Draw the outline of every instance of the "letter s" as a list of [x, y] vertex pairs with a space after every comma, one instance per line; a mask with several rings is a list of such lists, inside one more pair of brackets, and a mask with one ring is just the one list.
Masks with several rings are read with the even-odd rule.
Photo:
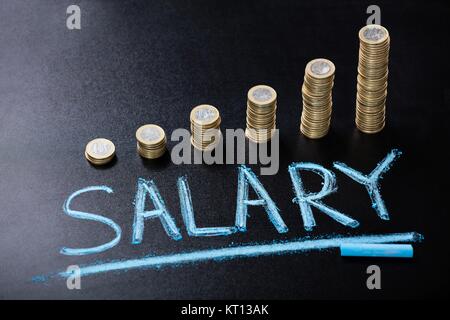
[[65, 202], [63, 206], [64, 213], [72, 217], [79, 219], [86, 220], [90, 220], [100, 222], [105, 224], [112, 228], [116, 232], [116, 237], [109, 242], [95, 247], [87, 248], [77, 248], [79, 249], [69, 248], [65, 247], [61, 248], [60, 253], [66, 255], [85, 255], [103, 252], [115, 246], [120, 241], [121, 235], [121, 230], [120, 226], [110, 219], [96, 214], [79, 211], [74, 210], [70, 209], [70, 205], [73, 199], [78, 196], [84, 193], [94, 191], [104, 191], [108, 193], [113, 193], [112, 189], [106, 186], [90, 186], [77, 191], [71, 194]]

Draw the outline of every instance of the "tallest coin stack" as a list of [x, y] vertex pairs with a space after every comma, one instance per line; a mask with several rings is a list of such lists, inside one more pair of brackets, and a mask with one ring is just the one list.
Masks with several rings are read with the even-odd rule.
[[356, 117], [356, 125], [359, 130], [365, 133], [376, 133], [382, 130], [385, 125], [385, 107], [387, 92], [388, 66], [390, 42], [390, 38], [387, 29], [379, 25], [369, 25], [362, 28], [359, 32], [360, 47], [359, 52], [359, 60], [357, 82]]

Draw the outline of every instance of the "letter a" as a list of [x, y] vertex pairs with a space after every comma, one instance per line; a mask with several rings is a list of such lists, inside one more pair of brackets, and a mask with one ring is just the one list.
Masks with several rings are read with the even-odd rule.
[[[144, 221], [148, 219], [159, 218], [167, 234], [174, 240], [179, 240], [182, 238], [181, 234], [167, 208], [154, 182], [139, 178], [137, 186], [137, 191], [135, 199], [135, 213], [133, 227], [133, 231], [132, 244], [138, 244], [142, 242], [144, 229]], [[145, 202], [147, 193], [149, 195], [154, 205], [155, 209], [151, 211], [145, 211]]]
[[[237, 202], [236, 217], [236, 226], [239, 231], [246, 231], [246, 222], [248, 214], [248, 206], [263, 206], [270, 220], [280, 234], [288, 231], [287, 227], [280, 215], [279, 210], [257, 177], [252, 170], [244, 165], [239, 166]], [[249, 186], [250, 184], [260, 199], [255, 200], [249, 200], [248, 198]]]

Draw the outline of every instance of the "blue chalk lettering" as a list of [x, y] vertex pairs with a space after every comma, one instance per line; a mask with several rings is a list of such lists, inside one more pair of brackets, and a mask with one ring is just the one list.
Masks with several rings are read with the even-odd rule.
[[[248, 213], [248, 206], [263, 206], [270, 220], [279, 233], [287, 233], [288, 228], [279, 214], [279, 210], [257, 177], [252, 170], [244, 165], [239, 166], [236, 216], [236, 226], [239, 231], [246, 231], [246, 224]], [[250, 184], [259, 198], [256, 200], [248, 200], [249, 184]]]
[[379, 184], [379, 180], [382, 178], [382, 174], [389, 170], [394, 160], [398, 158], [401, 154], [401, 150], [393, 149], [376, 167], [369, 175], [365, 175], [358, 171], [351, 168], [345, 164], [340, 162], [334, 162], [334, 168], [335, 168], [348, 176], [355, 181], [365, 186], [369, 194], [371, 200], [372, 206], [375, 210], [379, 217], [384, 220], [389, 220], [389, 215], [384, 202], [381, 196]]
[[[142, 178], [138, 178], [137, 189], [135, 200], [135, 211], [133, 229], [132, 244], [139, 244], [142, 242], [144, 229], [144, 221], [148, 219], [159, 218], [167, 234], [174, 240], [179, 240], [182, 238], [181, 234], [167, 208], [155, 184], [152, 180], [148, 181]], [[153, 211], [145, 211], [145, 202], [147, 193], [149, 195], [155, 208]]]
[[217, 227], [197, 228], [195, 221], [191, 193], [187, 179], [184, 175], [183, 177], [179, 177], [177, 182], [179, 193], [181, 211], [182, 215], [187, 231], [190, 236], [226, 236], [234, 233], [237, 231], [236, 227]]
[[356, 243], [343, 243], [340, 247], [341, 256], [356, 257], [375, 257], [398, 258], [413, 258], [413, 247], [409, 244], [378, 244]]
[[79, 211], [74, 210], [70, 209], [70, 205], [73, 199], [78, 196], [84, 193], [94, 191], [104, 191], [108, 193], [113, 193], [112, 189], [106, 186], [90, 186], [77, 191], [71, 194], [68, 198], [63, 205], [63, 211], [68, 215], [75, 218], [79, 219], [95, 221], [100, 222], [109, 226], [114, 230], [116, 235], [114, 239], [109, 242], [99, 246], [88, 248], [77, 248], [79, 249], [69, 248], [65, 247], [61, 248], [60, 253], [66, 255], [85, 255], [103, 252], [113, 247], [119, 243], [121, 236], [121, 230], [120, 226], [110, 219], [96, 214]]
[[[359, 225], [359, 222], [352, 218], [322, 203], [320, 200], [321, 199], [337, 190], [336, 183], [336, 179], [334, 173], [317, 164], [311, 163], [292, 163], [288, 169], [290, 174], [296, 196], [293, 201], [299, 204], [305, 230], [310, 231], [316, 226], [316, 223], [312, 211], [311, 206], [313, 206], [343, 225], [355, 228]], [[299, 174], [300, 169], [313, 172], [321, 176], [323, 180], [323, 185], [321, 191], [317, 193], [309, 193], [305, 192], [301, 178]]]

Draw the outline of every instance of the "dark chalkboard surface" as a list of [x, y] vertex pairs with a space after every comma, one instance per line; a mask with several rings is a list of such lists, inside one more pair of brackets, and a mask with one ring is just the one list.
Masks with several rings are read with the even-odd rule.
[[[391, 42], [387, 127], [377, 135], [365, 135], [356, 130], [354, 123], [359, 28], [366, 23], [368, 2], [346, 1], [27, 1], [2, 0], [0, 4], [0, 298], [155, 298], [159, 299], [236, 298], [258, 299], [341, 298], [396, 298], [443, 297], [449, 284], [448, 211], [444, 203], [447, 191], [449, 90], [448, 85], [449, 66], [447, 49], [449, 6], [443, 2], [414, 3], [410, 1], [380, 2], [382, 24], [390, 30]], [[274, 176], [259, 176], [259, 166], [251, 166], [279, 208], [289, 231], [279, 235], [262, 208], [249, 208], [248, 230], [225, 237], [188, 237], [181, 217], [176, 183], [179, 176], [188, 176], [198, 226], [225, 226], [234, 225], [238, 165], [173, 165], [168, 154], [157, 161], [143, 161], [136, 152], [135, 130], [144, 123], [158, 123], [169, 135], [175, 128], [189, 128], [189, 112], [193, 106], [206, 102], [220, 108], [223, 128], [244, 128], [247, 89], [260, 82], [274, 87], [278, 94], [277, 124], [280, 131], [280, 171]], [[67, 290], [65, 279], [51, 278], [43, 282], [31, 280], [35, 277], [65, 270], [71, 264], [81, 265], [245, 244], [341, 235], [381, 234], [413, 231], [424, 235], [424, 242], [415, 245], [414, 259], [342, 259], [337, 249], [199, 263], [153, 269], [103, 273], [82, 278], [82, 290]], [[323, 201], [360, 221], [360, 227], [351, 230], [314, 209], [317, 226], [311, 233], [304, 230], [298, 205], [292, 202], [293, 193], [287, 165], [302, 161], [314, 162], [336, 172], [338, 191]], [[326, 57], [336, 64], [332, 129], [324, 139], [311, 141], [298, 133], [301, 104], [300, 89], [306, 63], [315, 57]], [[184, 238], [178, 242], [169, 238], [157, 220], [146, 222], [143, 243], [132, 246], [131, 241], [137, 178], [154, 179]], [[123, 230], [120, 244], [102, 253], [84, 256], [66, 256], [59, 253], [61, 247], [90, 247], [110, 241], [115, 233], [104, 224], [75, 219], [63, 214], [62, 205], [71, 193], [91, 185], [105, 185], [115, 190], [113, 194], [99, 192], [82, 195], [72, 205], [78, 210], [101, 214], [116, 221]], [[382, 179], [381, 190], [391, 218], [385, 222], [376, 215], [365, 188], [332, 168], [333, 161], [341, 161], [367, 174], [395, 147], [404, 152]], [[96, 136], [110, 139], [116, 144], [117, 158], [110, 166], [95, 168], [83, 158], [85, 144]], [[81, 7], [81, 30], [66, 29], [66, 8], [73, 2]], [[382, 290], [368, 290], [366, 268], [373, 264], [381, 266]], [[312, 174], [303, 176], [310, 190], [320, 190], [320, 180]]]

